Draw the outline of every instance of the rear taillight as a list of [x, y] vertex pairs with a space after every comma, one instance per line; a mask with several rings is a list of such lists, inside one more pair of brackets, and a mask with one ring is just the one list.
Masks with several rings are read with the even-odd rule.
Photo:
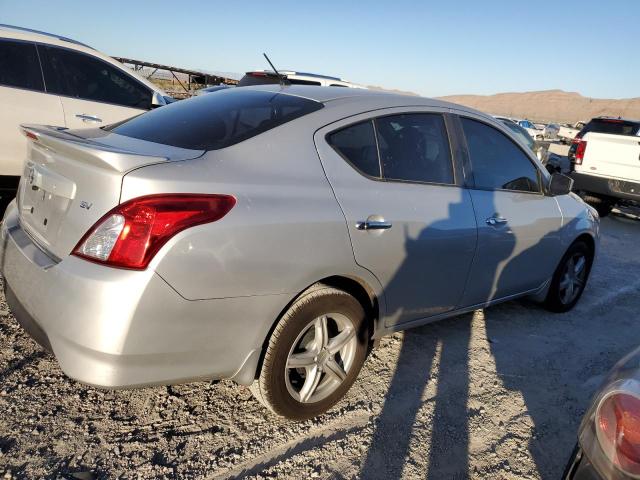
[[576, 147], [574, 163], [577, 165], [582, 165], [587, 145], [587, 141], [581, 140], [580, 139], [577, 143], [577, 147]]
[[135, 198], [116, 207], [101, 218], [80, 241], [73, 251], [74, 255], [96, 262], [115, 267], [134, 269], [145, 269], [153, 257], [168, 240], [179, 232], [194, 226], [219, 220], [223, 217], [234, 207], [236, 200], [232, 195], [162, 194]]
[[640, 477], [640, 398], [634, 393], [616, 391], [605, 396], [601, 401], [597, 409], [595, 418], [597, 439], [603, 451], [607, 457], [614, 465], [627, 474], [635, 478]]

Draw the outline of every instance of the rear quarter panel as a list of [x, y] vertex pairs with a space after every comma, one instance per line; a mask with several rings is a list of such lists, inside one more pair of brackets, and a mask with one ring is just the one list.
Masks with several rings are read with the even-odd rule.
[[235, 195], [237, 205], [222, 219], [214, 223], [195, 227], [180, 233], [164, 246], [150, 265], [181, 295], [189, 300], [290, 293], [295, 294], [322, 278], [333, 275], [368, 275], [355, 264], [345, 221], [323, 171], [313, 143], [313, 133], [287, 124], [223, 150], [209, 152], [199, 159], [141, 168], [126, 175], [123, 182], [122, 201], [142, 195], [158, 193], [214, 193]]

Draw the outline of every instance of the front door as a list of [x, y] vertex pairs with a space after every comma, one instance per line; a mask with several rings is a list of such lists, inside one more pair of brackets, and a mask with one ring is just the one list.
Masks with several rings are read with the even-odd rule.
[[542, 174], [522, 148], [501, 131], [483, 122], [469, 118], [461, 118], [471, 164], [474, 186], [470, 191], [478, 226], [478, 248], [463, 301], [464, 306], [477, 305], [535, 289], [543, 285], [553, 273], [561, 244], [560, 231], [562, 218], [555, 198], [544, 195], [541, 184]]
[[321, 130], [316, 135], [316, 144], [326, 173], [346, 218], [356, 262], [373, 273], [383, 286], [387, 309], [386, 326], [431, 316], [454, 309], [460, 303], [476, 246], [476, 223], [469, 192], [457, 184], [444, 117], [441, 113], [411, 113], [381, 116], [374, 119], [343, 121]]

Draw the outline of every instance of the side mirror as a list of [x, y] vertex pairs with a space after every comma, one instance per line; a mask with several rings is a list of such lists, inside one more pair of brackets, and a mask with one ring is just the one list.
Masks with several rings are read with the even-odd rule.
[[555, 196], [565, 195], [570, 193], [572, 189], [574, 181], [571, 177], [558, 173], [554, 173], [551, 177], [548, 190], [549, 190], [550, 195]]
[[164, 96], [159, 93], [154, 91], [152, 97], [151, 104], [151, 108], [155, 108], [166, 105], [167, 103]]

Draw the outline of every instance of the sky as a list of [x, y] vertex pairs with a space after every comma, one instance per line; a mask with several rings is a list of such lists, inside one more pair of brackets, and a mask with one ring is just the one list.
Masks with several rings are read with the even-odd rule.
[[371, 1], [367, 2], [325, 0], [318, 2], [265, 0], [187, 1], [142, 0], [76, 1], [0, 0], [0, 23], [47, 31], [79, 40], [107, 54], [187, 68], [240, 73], [254, 69], [268, 68], [261, 54], [266, 51], [277, 68], [327, 74], [363, 84], [410, 91], [429, 97], [453, 94], [484, 94], [561, 89], [596, 98], [619, 98], [640, 97], [640, 60], [637, 51], [640, 29], [640, 0], [524, 0]]

